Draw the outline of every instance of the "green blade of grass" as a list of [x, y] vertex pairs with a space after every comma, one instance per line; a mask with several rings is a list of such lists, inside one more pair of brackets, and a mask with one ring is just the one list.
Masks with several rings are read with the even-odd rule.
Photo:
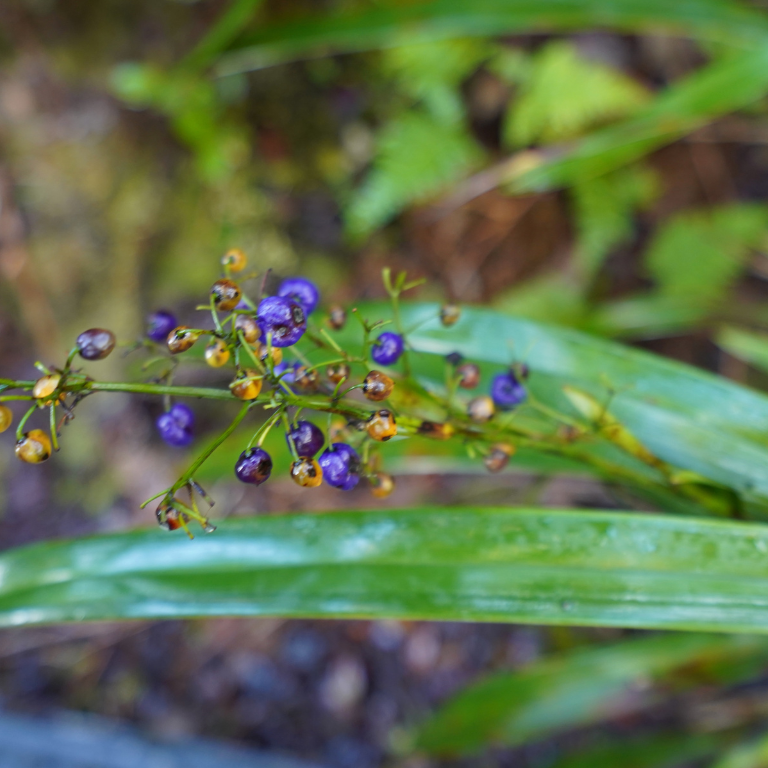
[[412, 510], [291, 515], [224, 521], [215, 534], [188, 541], [183, 532], [141, 531], [69, 541], [53, 541], [0, 554], [0, 626], [91, 620], [228, 615], [426, 619], [644, 627], [768, 633], [768, 526], [648, 514], [480, 508], [453, 509], [420, 508]]

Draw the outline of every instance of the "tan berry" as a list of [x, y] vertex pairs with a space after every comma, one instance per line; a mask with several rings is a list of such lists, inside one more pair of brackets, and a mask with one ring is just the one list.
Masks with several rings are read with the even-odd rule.
[[473, 399], [468, 403], [467, 413], [472, 420], [478, 423], [482, 423], [486, 422], [492, 418], [495, 412], [495, 406], [493, 400], [488, 396], [483, 395]]
[[293, 388], [305, 393], [312, 393], [318, 390], [320, 381], [317, 369], [309, 369], [304, 365], [299, 365], [294, 370], [294, 375]]
[[417, 429], [418, 434], [434, 439], [441, 440], [448, 440], [455, 432], [453, 426], [449, 424], [427, 421], [423, 421]]
[[447, 304], [442, 307], [440, 311], [440, 320], [443, 326], [448, 327], [452, 326], [460, 319], [461, 313], [461, 309], [458, 305], [452, 304]]
[[369, 436], [373, 439], [379, 441], [387, 441], [397, 434], [396, 422], [393, 414], [388, 410], [380, 410], [373, 413], [369, 418], [367, 422], [367, 431]]
[[[255, 354], [262, 362], [266, 362], [267, 358], [270, 357], [270, 349], [268, 345], [256, 342], [253, 346]], [[283, 353], [281, 348], [277, 347], [271, 347], [271, 358], [274, 365], [279, 365], [283, 359]]]
[[313, 459], [307, 458], [301, 458], [291, 464], [291, 477], [297, 484], [303, 487], [318, 487], [322, 482], [322, 470], [318, 462]]
[[238, 314], [234, 321], [234, 326], [236, 331], [241, 332], [246, 342], [250, 344], [254, 344], [260, 339], [261, 331], [255, 319], [249, 315], [243, 314]]
[[479, 367], [473, 363], [463, 363], [456, 368], [456, 373], [458, 378], [457, 382], [459, 387], [467, 389], [474, 389], [480, 384], [481, 374]]
[[504, 443], [500, 443], [492, 446], [489, 452], [484, 458], [484, 463], [489, 472], [495, 473], [501, 471], [507, 464], [510, 458], [515, 453], [515, 447], [509, 444]]
[[179, 326], [168, 334], [167, 343], [169, 351], [173, 354], [178, 354], [186, 351], [190, 349], [201, 335], [199, 331], [191, 329], [186, 326]]
[[350, 377], [350, 366], [344, 362], [333, 364], [328, 366], [326, 370], [326, 374], [329, 380], [334, 384], [338, 384], [346, 380]]
[[390, 396], [394, 388], [394, 381], [387, 375], [377, 370], [373, 370], [368, 373], [363, 382], [363, 392], [366, 398], [372, 401], [382, 401]]
[[50, 438], [46, 433], [38, 429], [36, 429], [22, 435], [21, 439], [15, 444], [15, 452], [19, 459], [28, 463], [40, 463], [46, 460], [50, 457], [52, 449]]
[[[37, 399], [44, 399], [48, 398], [53, 394], [60, 384], [61, 378], [61, 374], [48, 374], [37, 380], [33, 388], [33, 396]], [[50, 401], [44, 404], [50, 404]]]
[[232, 272], [240, 272], [247, 266], [247, 258], [242, 250], [238, 248], [234, 248], [227, 251], [221, 259], [222, 266], [229, 269]]
[[210, 293], [213, 298], [214, 308], [224, 311], [228, 311], [234, 309], [239, 302], [241, 297], [241, 290], [235, 282], [227, 278], [223, 278], [216, 281], [211, 288]]
[[378, 498], [386, 498], [392, 493], [395, 487], [395, 481], [388, 473], [378, 472], [369, 479], [372, 495]]
[[330, 308], [329, 313], [328, 322], [331, 327], [336, 330], [341, 330], [346, 323], [347, 318], [347, 314], [344, 308], [338, 305], [335, 305]]

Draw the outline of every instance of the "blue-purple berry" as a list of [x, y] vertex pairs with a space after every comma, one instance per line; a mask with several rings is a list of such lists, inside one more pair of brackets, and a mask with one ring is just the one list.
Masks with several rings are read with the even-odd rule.
[[257, 485], [264, 483], [270, 476], [273, 464], [270, 456], [266, 451], [259, 447], [255, 447], [242, 452], [235, 465], [235, 473], [238, 479], [242, 482]]
[[377, 364], [388, 366], [395, 364], [402, 354], [404, 347], [403, 337], [398, 334], [391, 332], [383, 332], [371, 347], [371, 357]]
[[526, 400], [527, 394], [525, 388], [511, 371], [494, 376], [491, 385], [491, 396], [496, 406], [502, 410], [509, 410], [517, 406]]
[[191, 409], [183, 403], [177, 403], [167, 412], [160, 415], [156, 421], [156, 425], [161, 438], [169, 445], [175, 447], [186, 447], [193, 441], [194, 415]]
[[292, 277], [284, 280], [280, 285], [277, 292], [278, 296], [291, 299], [301, 306], [307, 316], [312, 313], [319, 303], [319, 292], [316, 286], [310, 281], [301, 277]]
[[323, 472], [323, 477], [328, 484], [342, 490], [351, 490], [356, 487], [360, 479], [361, 462], [357, 453], [350, 445], [343, 443], [334, 443], [323, 452], [318, 460]]
[[285, 437], [290, 449], [291, 443], [295, 444], [296, 451], [299, 457], [304, 458], [310, 458], [314, 457], [324, 444], [325, 438], [321, 430], [314, 423], [307, 421], [299, 421], [292, 425], [290, 431]]
[[158, 310], [150, 314], [147, 318], [146, 336], [154, 342], [165, 342], [168, 336], [178, 325], [176, 318], [171, 312], [164, 310]]
[[262, 332], [262, 339], [265, 344], [270, 333], [273, 347], [285, 347], [293, 345], [299, 340], [306, 330], [306, 315], [301, 306], [294, 301], [287, 298], [274, 296], [263, 299], [258, 306], [257, 319]]

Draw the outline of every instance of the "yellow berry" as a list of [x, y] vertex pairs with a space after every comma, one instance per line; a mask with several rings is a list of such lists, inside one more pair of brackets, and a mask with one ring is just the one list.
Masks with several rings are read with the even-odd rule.
[[367, 424], [367, 432], [372, 439], [379, 441], [386, 441], [398, 433], [394, 416], [389, 410], [380, 410], [373, 413], [369, 418]]
[[[61, 378], [61, 374], [48, 374], [37, 380], [33, 388], [33, 396], [38, 399], [44, 399], [53, 394], [60, 384]], [[46, 403], [46, 405], [50, 404], [50, 401]]]
[[21, 439], [15, 444], [15, 452], [19, 459], [28, 463], [40, 463], [48, 459], [51, 454], [52, 448], [50, 439], [46, 433], [38, 429], [36, 429], [22, 435]]
[[[257, 342], [256, 344], [252, 345], [257, 356], [262, 362], [266, 362], [266, 360], [269, 355], [269, 348], [267, 344], [262, 344]], [[271, 358], [274, 365], [279, 365], [283, 359], [283, 353], [281, 348], [277, 347], [272, 347]]]
[[225, 278], [223, 278], [216, 281], [211, 288], [210, 293], [213, 298], [214, 308], [224, 311], [228, 311], [234, 309], [239, 302], [241, 297], [241, 290], [235, 282]]
[[12, 423], [13, 415], [10, 409], [6, 406], [0, 405], [0, 433], [6, 431]]
[[242, 250], [238, 248], [234, 248], [227, 251], [222, 258], [221, 262], [224, 267], [228, 267], [231, 272], [240, 272], [247, 266], [247, 258]]
[[209, 366], [216, 368], [221, 367], [226, 364], [230, 357], [230, 353], [225, 342], [220, 339], [216, 339], [209, 344], [205, 350], [205, 359]]
[[452, 304], [447, 304], [442, 307], [440, 311], [440, 320], [443, 326], [448, 327], [453, 326], [460, 318], [461, 314], [461, 310], [459, 306]]
[[238, 314], [235, 319], [234, 324], [235, 330], [241, 332], [246, 342], [252, 344], [258, 341], [261, 335], [261, 331], [255, 319], [249, 315], [243, 314]]
[[480, 396], [470, 401], [468, 405], [468, 414], [470, 418], [477, 423], [482, 423], [486, 422], [492, 418], [495, 412], [495, 406], [493, 400], [488, 396]]
[[301, 458], [291, 464], [291, 477], [297, 484], [303, 487], [318, 487], [322, 482], [322, 469], [316, 460], [308, 458]]
[[244, 375], [239, 376], [229, 385], [233, 395], [242, 400], [249, 401], [257, 398], [261, 391], [263, 381], [261, 376], [256, 372], [252, 370], [247, 370]]
[[378, 498], [386, 498], [391, 494], [395, 487], [394, 479], [388, 473], [378, 472], [370, 478], [371, 491], [372, 495]]

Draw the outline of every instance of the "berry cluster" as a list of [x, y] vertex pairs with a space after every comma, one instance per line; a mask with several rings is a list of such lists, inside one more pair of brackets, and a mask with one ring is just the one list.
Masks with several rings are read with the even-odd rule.
[[[194, 519], [206, 530], [214, 530], [197, 506], [198, 496], [211, 506], [213, 502], [193, 477], [201, 465], [249, 413], [267, 412], [235, 463], [234, 475], [241, 482], [258, 486], [270, 479], [274, 461], [262, 445], [272, 429], [281, 424], [292, 458], [289, 475], [299, 486], [312, 488], [324, 483], [347, 492], [366, 479], [374, 496], [385, 499], [394, 489], [393, 478], [381, 470], [377, 446], [400, 434], [447, 440], [455, 436], [465, 441], [472, 456], [480, 452], [489, 471], [501, 471], [515, 450], [511, 442], [494, 440], [494, 430], [483, 431], [496, 412], [512, 410], [526, 399], [527, 367], [516, 365], [491, 379], [489, 395], [478, 395], [464, 405], [456, 402], [456, 389], [474, 390], [481, 384], [481, 369], [456, 353], [447, 356], [446, 393], [428, 391], [411, 375], [407, 337], [399, 318], [399, 296], [422, 281], [408, 283], [403, 273], [395, 281], [385, 269], [384, 284], [392, 299], [394, 330], [380, 330], [391, 321], [368, 322], [353, 310], [363, 334], [362, 353], [356, 356], [343, 349], [328, 330], [341, 331], [349, 319], [343, 307], [334, 306], [318, 321], [312, 320], [321, 302], [318, 288], [302, 276], [285, 279], [269, 292], [270, 272], [262, 276], [258, 298], [249, 298], [242, 286], [257, 276], [244, 273], [248, 259], [236, 248], [222, 257], [223, 275], [211, 285], [207, 303], [197, 308], [210, 313], [211, 328], [180, 325], [173, 313], [162, 308], [148, 316], [144, 339], [127, 350], [145, 349], [152, 355], [144, 367], [161, 364], [163, 369], [150, 382], [123, 385], [95, 381], [72, 364], [77, 357], [90, 362], [106, 358], [117, 345], [109, 330], [91, 329], [80, 334], [62, 369], [36, 364], [43, 376], [31, 383], [0, 379], [0, 400], [30, 400], [30, 408], [18, 424], [16, 454], [23, 462], [44, 462], [58, 447], [59, 430], [73, 417], [76, 405], [95, 391], [131, 391], [163, 395], [165, 408], [155, 421], [158, 434], [168, 446], [183, 448], [194, 442], [195, 415], [179, 397], [203, 397], [242, 402], [238, 416], [174, 484], [146, 501], [162, 498], [156, 512], [159, 524], [168, 529], [187, 528]], [[202, 357], [210, 368], [231, 370], [226, 388], [182, 387], [173, 381], [180, 360], [204, 338]], [[417, 402], [421, 396], [441, 406], [446, 418], [438, 423], [418, 417], [418, 406], [408, 413], [407, 404]], [[43, 407], [50, 412], [49, 430], [23, 430], [29, 418]], [[446, 304], [440, 312], [440, 321], [448, 328], [460, 320], [460, 307]], [[313, 420], [299, 417], [308, 411], [328, 415], [326, 433]], [[11, 426], [12, 414], [6, 405], [0, 405], [0, 432]], [[313, 363], [310, 358], [318, 350], [325, 352], [323, 363]], [[371, 369], [369, 361], [391, 370]], [[178, 498], [183, 489], [188, 493], [188, 502]], [[25, 394], [5, 394], [12, 389], [24, 390]], [[57, 424], [57, 408], [64, 416]], [[390, 369], [400, 363], [400, 374]]]

